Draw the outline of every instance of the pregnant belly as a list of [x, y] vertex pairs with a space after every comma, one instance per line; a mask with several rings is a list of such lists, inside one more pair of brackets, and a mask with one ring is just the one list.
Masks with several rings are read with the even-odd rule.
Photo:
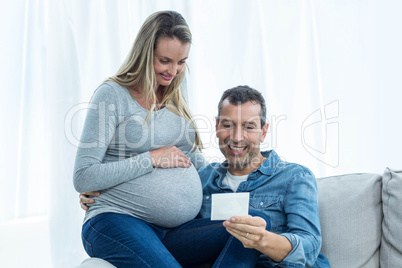
[[162, 227], [174, 227], [182, 224], [196, 217], [201, 207], [202, 201], [202, 187], [198, 173], [192, 165], [190, 168], [179, 168], [157, 169], [153, 172], [119, 185], [108, 190], [103, 194], [104, 198], [108, 198], [108, 203], [114, 203], [114, 205], [134, 216]]

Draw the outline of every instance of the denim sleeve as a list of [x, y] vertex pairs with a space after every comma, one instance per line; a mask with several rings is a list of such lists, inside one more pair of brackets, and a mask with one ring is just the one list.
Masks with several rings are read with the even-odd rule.
[[[112, 87], [106, 84], [102, 84], [95, 92], [92, 98], [86, 117], [85, 122], [76, 156], [73, 179], [74, 185], [77, 192], [97, 191], [109, 188], [119, 184], [133, 179], [150, 172], [153, 170], [151, 157], [149, 151], [123, 160], [103, 163], [104, 158], [109, 145], [112, 139], [115, 134], [119, 116], [119, 103], [117, 95]], [[149, 163], [147, 166], [141, 163]]]
[[314, 264], [321, 248], [321, 234], [318, 207], [318, 194], [316, 181], [314, 176], [310, 171], [306, 170], [305, 171], [297, 175], [289, 182], [286, 195], [284, 202], [284, 210], [287, 216], [287, 222], [288, 232], [280, 234], [287, 238], [293, 246], [292, 250], [284, 260], [282, 261], [285, 266], [291, 264], [296, 267], [300, 265], [307, 267], [312, 267]]

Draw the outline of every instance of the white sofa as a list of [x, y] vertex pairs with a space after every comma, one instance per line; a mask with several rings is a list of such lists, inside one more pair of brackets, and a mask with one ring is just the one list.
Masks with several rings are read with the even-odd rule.
[[[317, 179], [319, 194], [319, 205], [323, 244], [322, 251], [328, 258], [332, 268], [355, 268], [359, 267], [376, 268], [391, 268], [402, 267], [402, 170], [398, 171], [387, 168], [382, 175], [365, 173], [344, 175], [321, 178]], [[107, 262], [96, 258], [89, 258], [77, 267], [82, 268], [110, 268], [114, 266]]]
[[392, 268], [402, 267], [402, 170], [398, 171], [387, 168], [382, 175], [376, 174], [350, 174], [317, 179], [319, 192], [319, 208], [323, 242], [322, 251], [328, 258], [332, 267], [337, 268], [373, 267]]

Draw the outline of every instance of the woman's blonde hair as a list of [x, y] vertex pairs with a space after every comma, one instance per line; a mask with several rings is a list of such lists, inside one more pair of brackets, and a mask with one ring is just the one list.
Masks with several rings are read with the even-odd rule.
[[[153, 62], [154, 60], [154, 51], [158, 45], [158, 41], [163, 37], [176, 38], [183, 43], [191, 43], [192, 36], [189, 28], [184, 18], [178, 13], [174, 11], [160, 11], [152, 14], [148, 17], [140, 29], [132, 48], [129, 54], [115, 76], [109, 78], [105, 81], [113, 81], [123, 86], [130, 87], [142, 87], [145, 98], [147, 104], [152, 103], [148, 108], [149, 112], [145, 120], [147, 122], [152, 112], [156, 107], [157, 98], [155, 92], [156, 80]], [[162, 103], [160, 103], [176, 114], [186, 119], [192, 126], [195, 132], [195, 144], [193, 150], [202, 149], [202, 144], [199, 133], [180, 89], [180, 87], [185, 77], [185, 73], [188, 68], [187, 63], [182, 72], [175, 77], [170, 84], [165, 88]]]

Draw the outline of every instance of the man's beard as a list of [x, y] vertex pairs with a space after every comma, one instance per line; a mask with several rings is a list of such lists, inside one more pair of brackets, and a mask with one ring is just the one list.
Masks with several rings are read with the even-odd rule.
[[231, 158], [234, 160], [232, 162], [228, 157], [228, 164], [234, 168], [237, 169], [242, 170], [246, 168], [253, 167], [254, 170], [260, 166], [260, 162], [258, 156], [257, 158], [258, 154], [257, 152], [252, 152], [248, 153], [244, 156], [239, 156], [235, 155], [234, 157], [232, 154]]

